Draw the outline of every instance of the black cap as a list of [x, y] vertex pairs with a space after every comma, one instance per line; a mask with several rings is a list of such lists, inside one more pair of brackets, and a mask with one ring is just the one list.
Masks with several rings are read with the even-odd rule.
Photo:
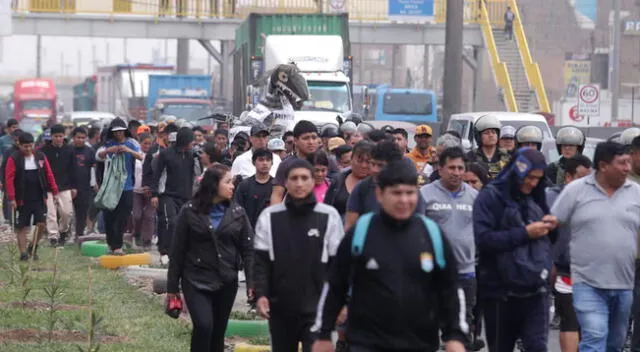
[[256, 124], [252, 126], [250, 132], [251, 136], [254, 136], [264, 132], [268, 135], [269, 134], [269, 130], [268, 129], [264, 124], [260, 123], [261, 124]]

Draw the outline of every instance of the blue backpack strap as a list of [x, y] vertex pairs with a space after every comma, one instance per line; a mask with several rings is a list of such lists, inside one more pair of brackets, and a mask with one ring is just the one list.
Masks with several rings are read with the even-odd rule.
[[370, 212], [360, 216], [358, 220], [355, 225], [354, 235], [352, 241], [351, 247], [351, 251], [353, 256], [359, 256], [362, 252], [367, 235], [369, 225], [374, 214], [375, 213]]
[[435, 253], [436, 264], [440, 269], [444, 269], [446, 265], [446, 261], [443, 246], [441, 232], [437, 224], [432, 220], [424, 215], [420, 215], [420, 217], [424, 223], [428, 231]]

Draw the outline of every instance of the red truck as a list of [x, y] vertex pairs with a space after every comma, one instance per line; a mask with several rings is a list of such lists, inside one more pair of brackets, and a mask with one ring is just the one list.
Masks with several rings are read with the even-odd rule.
[[20, 122], [23, 119], [33, 119], [43, 123], [53, 124], [56, 120], [57, 110], [57, 92], [54, 82], [50, 79], [41, 79], [27, 79], [16, 81], [14, 85], [13, 100], [14, 105], [13, 112], [13, 117]]

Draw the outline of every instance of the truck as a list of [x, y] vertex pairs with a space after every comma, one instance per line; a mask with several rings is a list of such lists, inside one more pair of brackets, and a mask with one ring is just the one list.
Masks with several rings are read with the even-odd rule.
[[424, 122], [435, 122], [439, 121], [437, 103], [437, 97], [435, 91], [424, 89], [394, 88], [390, 87], [387, 83], [373, 88], [369, 88], [367, 93], [369, 96], [369, 111], [373, 113], [373, 119], [385, 121], [403, 121], [419, 123]]
[[337, 115], [345, 116], [352, 113], [352, 103], [350, 86], [352, 70], [352, 58], [350, 54], [350, 46], [347, 14], [250, 14], [236, 31], [234, 61], [234, 99], [233, 110], [236, 115], [256, 105], [265, 95], [269, 80], [270, 71], [279, 65], [293, 62], [299, 67], [309, 86], [310, 99], [296, 115], [296, 120], [305, 119], [320, 125], [336, 122]]
[[29, 79], [19, 80], [14, 83], [13, 100], [13, 118], [19, 121], [27, 119], [41, 123], [46, 123], [50, 125], [56, 123], [58, 105], [58, 98], [55, 83], [50, 79], [33, 78], [35, 79]]
[[97, 107], [96, 92], [96, 84], [97, 78], [95, 75], [88, 77], [81, 83], [77, 84], [73, 86], [73, 111], [95, 111]]
[[212, 87], [212, 76], [204, 75], [150, 75], [149, 78], [147, 105], [147, 120], [157, 120], [160, 115], [172, 115], [196, 124], [200, 118], [211, 115], [213, 110], [212, 97], [213, 92]]
[[140, 120], [144, 120], [147, 115], [147, 102], [149, 78], [150, 75], [169, 75], [174, 73], [174, 67], [171, 65], [161, 65], [141, 63], [135, 64], [121, 64], [113, 66], [99, 67], [96, 74], [97, 80], [96, 89], [97, 97], [96, 110], [113, 113], [119, 116], [124, 116]]

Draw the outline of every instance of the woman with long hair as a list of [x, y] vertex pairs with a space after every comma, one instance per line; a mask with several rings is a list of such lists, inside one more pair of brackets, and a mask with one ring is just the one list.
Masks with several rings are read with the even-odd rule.
[[249, 299], [253, 299], [253, 230], [244, 209], [232, 200], [234, 189], [233, 178], [228, 167], [221, 164], [213, 164], [205, 172], [195, 197], [183, 207], [178, 216], [174, 237], [170, 252], [167, 287], [168, 299], [173, 300], [179, 298], [179, 284], [180, 284], [193, 324], [191, 352], [224, 352], [224, 335], [238, 288], [238, 272], [244, 263], [247, 282], [247, 294]]

